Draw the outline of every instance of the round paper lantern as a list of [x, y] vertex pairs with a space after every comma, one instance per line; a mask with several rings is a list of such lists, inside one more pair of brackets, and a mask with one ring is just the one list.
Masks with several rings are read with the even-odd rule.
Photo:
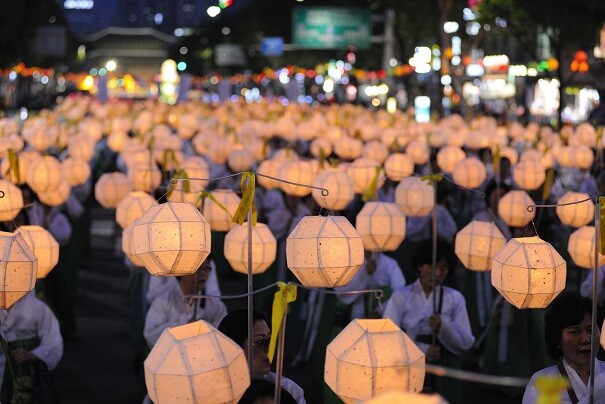
[[404, 178], [409, 176], [413, 174], [414, 170], [414, 163], [412, 159], [404, 153], [393, 153], [387, 157], [384, 164], [384, 168], [386, 176], [393, 181], [398, 182]]
[[5, 232], [0, 231], [0, 278], [4, 280], [0, 284], [0, 309], [8, 309], [26, 294], [34, 288], [37, 276], [38, 264], [38, 259], [21, 234]]
[[132, 236], [134, 241], [134, 253], [152, 275], [168, 275], [177, 276], [195, 273], [201, 264], [210, 253], [210, 228], [209, 224], [199, 211], [192, 204], [167, 202], [162, 204], [151, 206], [143, 216], [133, 224]]
[[245, 149], [233, 149], [229, 155], [227, 160], [227, 164], [233, 173], [242, 172], [248, 170], [255, 164], [255, 160], [252, 154], [249, 150]]
[[[258, 223], [252, 227], [252, 274], [258, 274], [263, 272], [275, 261], [277, 249], [277, 242], [271, 231], [266, 224]], [[224, 255], [234, 271], [246, 274], [248, 273], [248, 223], [246, 222], [242, 225], [236, 225], [226, 234], [224, 242]]]
[[346, 136], [333, 143], [334, 153], [340, 158], [344, 160], [353, 160], [359, 158], [362, 154], [363, 146], [363, 142], [359, 139], [353, 138], [349, 136]]
[[[561, 206], [556, 206], [556, 213], [563, 224], [574, 227], [581, 227], [591, 222], [594, 218], [594, 212], [595, 206], [592, 200], [588, 199], [589, 195], [585, 193], [581, 193], [570, 191], [561, 196], [557, 202], [558, 205], [573, 203], [569, 205]], [[574, 203], [583, 200], [585, 202], [578, 203]]]
[[137, 257], [134, 251], [133, 227], [136, 222], [136, 219], [134, 222], [125, 228], [122, 232], [122, 237], [121, 244], [122, 250], [127, 257], [132, 263], [134, 265], [138, 267], [143, 267], [144, 265], [142, 260]]
[[497, 253], [503, 248], [506, 243], [506, 239], [494, 223], [473, 220], [456, 234], [455, 241], [455, 253], [465, 267], [470, 270], [479, 271], [486, 271], [491, 269], [492, 260]]
[[205, 154], [210, 161], [216, 164], [223, 164], [226, 162], [229, 155], [233, 149], [234, 145], [233, 145], [231, 137], [213, 137], [210, 142], [207, 153]]
[[110, 209], [116, 208], [122, 199], [131, 192], [131, 186], [125, 174], [118, 172], [113, 172], [111, 173], [105, 173], [100, 176], [95, 185], [94, 190], [95, 199], [97, 200], [102, 207]]
[[[278, 178], [288, 181], [306, 185], [311, 185], [316, 175], [316, 171], [310, 163], [309, 161], [295, 160], [293, 161], [287, 162], [281, 166]], [[286, 194], [299, 197], [303, 197], [309, 195], [312, 189], [310, 187], [306, 187], [280, 182], [279, 186]]]
[[64, 177], [67, 181], [72, 187], [84, 184], [89, 179], [91, 171], [89, 164], [85, 161], [81, 159], [72, 157], [67, 157], [61, 164], [63, 169]]
[[123, 198], [118, 204], [116, 208], [116, 221], [123, 230], [135, 221], [142, 216], [152, 205], [158, 205], [158, 202], [150, 195], [146, 193], [138, 191], [132, 191]]
[[335, 168], [326, 168], [320, 172], [313, 182], [313, 186], [327, 189], [329, 193], [325, 197], [322, 193], [322, 190], [316, 189], [312, 189], [312, 196], [319, 206], [323, 208], [336, 211], [345, 209], [353, 199], [355, 194], [353, 186], [353, 182], [345, 170], [340, 167]]
[[392, 251], [396, 250], [405, 238], [406, 230], [406, 220], [402, 210], [396, 203], [386, 202], [367, 202], [356, 217], [356, 230], [363, 238], [364, 246], [367, 251]]
[[[353, 181], [354, 187], [354, 192], [358, 194], [363, 194], [369, 187], [376, 174], [376, 168], [381, 165], [373, 159], [363, 157], [355, 160], [348, 167], [347, 172]], [[384, 172], [381, 171], [378, 175], [376, 186], [377, 190], [384, 184], [385, 178]]]
[[50, 156], [41, 156], [41, 157], [34, 159], [26, 169], [26, 181], [35, 193], [42, 193], [56, 190], [63, 181], [63, 177], [61, 171], [61, 164], [57, 158]]
[[395, 201], [400, 207], [405, 215], [419, 217], [427, 216], [432, 210], [434, 206], [434, 188], [425, 181], [423, 181], [416, 177], [407, 177], [402, 179], [395, 189]]
[[304, 285], [310, 287], [337, 287], [347, 285], [364, 261], [364, 254], [363, 239], [344, 216], [305, 216], [298, 224], [287, 238], [286, 247], [287, 266]]
[[414, 140], [407, 145], [406, 149], [406, 153], [414, 162], [416, 164], [420, 165], [425, 164], [428, 162], [430, 155], [430, 149], [425, 141], [418, 140]]
[[513, 168], [513, 178], [516, 184], [523, 189], [528, 190], [537, 190], [543, 183], [546, 176], [545, 170], [539, 161], [532, 159], [525, 159], [518, 163]]
[[362, 156], [373, 159], [374, 160], [381, 164], [383, 163], [389, 154], [388, 147], [379, 141], [372, 141], [367, 143], [363, 147]]
[[218, 189], [211, 191], [212, 197], [220, 203], [222, 207], [213, 201], [211, 197], [204, 198], [203, 207], [202, 211], [203, 215], [209, 223], [212, 230], [217, 231], [225, 232], [229, 230], [236, 224], [232, 222], [232, 216], [238, 208], [241, 198], [233, 191], [229, 189]]
[[390, 319], [355, 319], [346, 326], [326, 348], [326, 355], [324, 373], [324, 382], [346, 403], [355, 403], [392, 390], [404, 392], [420, 392], [423, 387], [425, 372], [425, 355], [405, 333]]
[[519, 309], [532, 308], [545, 308], [564, 289], [566, 280], [566, 262], [552, 246], [551, 244], [539, 238], [535, 237], [512, 238], [505, 246], [493, 259], [492, 268], [492, 284], [507, 301]]
[[[256, 170], [257, 174], [262, 174], [277, 178], [279, 177], [279, 171], [283, 162], [271, 159], [268, 159], [261, 162]], [[264, 188], [268, 190], [280, 187], [280, 182], [276, 180], [258, 175], [256, 178], [257, 182]]]
[[[210, 173], [208, 163], [201, 157], [197, 156], [193, 156], [185, 159], [179, 167], [186, 172], [188, 178], [195, 178], [196, 180], [189, 181], [189, 187], [191, 192], [201, 192], [208, 184], [209, 180], [202, 180], [210, 178]], [[184, 181], [178, 181], [175, 186], [175, 189], [182, 190], [183, 188]]]
[[79, 135], [68, 140], [68, 155], [71, 157], [78, 158], [88, 162], [91, 160], [94, 155], [95, 151], [95, 142], [91, 139], [84, 135]]
[[161, 172], [155, 164], [149, 164], [141, 163], [128, 168], [127, 175], [134, 191], [140, 191], [149, 193], [153, 193], [161, 184], [162, 176]]
[[71, 187], [65, 180], [54, 190], [46, 192], [42, 192], [38, 193], [38, 197], [41, 202], [49, 206], [59, 206], [67, 201], [71, 192]]
[[535, 209], [530, 212], [527, 207], [534, 204], [534, 202], [525, 190], [511, 190], [501, 197], [498, 203], [498, 214], [508, 226], [515, 227], [523, 227], [530, 223], [535, 217]]
[[15, 219], [24, 205], [23, 196], [21, 189], [12, 183], [6, 180], [0, 180], [0, 190], [5, 194], [0, 200], [0, 221], [10, 221]]
[[366, 404], [449, 404], [440, 395], [436, 394], [413, 393], [390, 391], [364, 402]]
[[469, 157], [457, 163], [452, 173], [452, 178], [455, 183], [461, 186], [472, 189], [480, 187], [487, 177], [487, 172], [485, 164], [475, 157]]
[[454, 171], [454, 169], [458, 163], [466, 158], [466, 154], [461, 148], [457, 146], [450, 145], [442, 148], [437, 152], [436, 159], [437, 164], [440, 169], [446, 173], [450, 173]]
[[22, 225], [16, 229], [15, 234], [21, 234], [31, 249], [38, 260], [38, 264], [37, 279], [44, 279], [50, 271], [57, 265], [59, 257], [59, 244], [49, 231], [40, 226], [34, 225]]
[[125, 146], [129, 138], [126, 132], [121, 131], [119, 132], [114, 132], [110, 134], [107, 138], [107, 145], [110, 150], [117, 153], [121, 152]]
[[594, 160], [594, 156], [593, 152], [591, 148], [583, 144], [578, 144], [570, 147], [570, 162], [571, 166], [586, 170], [591, 168]]
[[[595, 243], [595, 226], [583, 226], [572, 233], [569, 238], [568, 245], [568, 251], [573, 261], [577, 266], [588, 269], [594, 269], [595, 267], [594, 251]], [[597, 255], [597, 268], [605, 264], [605, 256], [599, 253]]]
[[311, 143], [309, 148], [312, 156], [319, 159], [322, 154], [326, 158], [332, 154], [333, 150], [332, 142], [326, 138], [315, 138]]
[[238, 402], [250, 384], [249, 370], [244, 352], [237, 344], [206, 322], [201, 320], [176, 327], [166, 329], [161, 335], [144, 362], [145, 378], [148, 393], [151, 400], [156, 404], [177, 403], [206, 403], [213, 404]]

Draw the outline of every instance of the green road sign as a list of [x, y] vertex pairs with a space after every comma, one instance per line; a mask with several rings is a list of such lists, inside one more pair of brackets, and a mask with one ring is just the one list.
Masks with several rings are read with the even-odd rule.
[[371, 30], [370, 13], [367, 9], [359, 8], [321, 7], [295, 7], [293, 11], [293, 43], [301, 47], [320, 49], [336, 49], [352, 45], [360, 49], [368, 49], [371, 44]]

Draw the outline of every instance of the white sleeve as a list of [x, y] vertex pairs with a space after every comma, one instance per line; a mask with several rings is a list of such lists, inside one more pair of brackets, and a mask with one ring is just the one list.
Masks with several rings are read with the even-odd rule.
[[282, 377], [282, 388], [289, 392], [292, 396], [297, 402], [299, 404], [306, 404], [306, 401], [304, 397], [304, 390], [298, 385], [293, 381], [287, 378]]
[[30, 352], [35, 355], [40, 359], [45, 362], [49, 369], [52, 370], [57, 366], [63, 355], [63, 341], [60, 330], [59, 324], [57, 319], [48, 306], [43, 302], [36, 299], [36, 303], [34, 307], [38, 316], [36, 324], [37, 328], [37, 334], [40, 339], [40, 345]]
[[536, 375], [534, 374], [531, 378], [525, 390], [522, 401], [522, 404], [534, 404], [536, 403], [539, 396], [540, 395], [537, 389], [536, 390], [535, 381]]
[[211, 269], [208, 275], [208, 278], [205, 285], [205, 294], [212, 296], [221, 296], [221, 292], [218, 281], [216, 266], [214, 261], [210, 261], [210, 265]]
[[403, 329], [402, 324], [403, 312], [403, 308], [405, 303], [403, 294], [400, 292], [394, 292], [388, 302], [384, 311], [383, 318], [389, 318], [398, 326]]
[[152, 348], [155, 344], [164, 330], [169, 327], [177, 325], [170, 321], [170, 315], [168, 305], [166, 300], [163, 296], [154, 300], [146, 316], [143, 333], [146, 341], [149, 347]]
[[441, 327], [438, 334], [439, 341], [450, 351], [455, 354], [460, 354], [471, 348], [475, 340], [475, 338], [472, 333], [466, 307], [466, 303], [462, 295], [458, 292], [454, 290], [455, 294], [452, 301], [453, 319], [446, 315], [441, 314]]

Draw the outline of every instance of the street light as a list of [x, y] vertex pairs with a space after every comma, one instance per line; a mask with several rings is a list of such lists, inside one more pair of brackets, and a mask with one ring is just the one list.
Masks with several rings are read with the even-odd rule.
[[220, 15], [221, 9], [217, 6], [209, 6], [207, 10], [207, 14], [212, 18], [216, 17], [219, 13]]
[[117, 64], [116, 61], [112, 60], [110, 60], [106, 63], [106, 67], [108, 71], [113, 71], [117, 68]]

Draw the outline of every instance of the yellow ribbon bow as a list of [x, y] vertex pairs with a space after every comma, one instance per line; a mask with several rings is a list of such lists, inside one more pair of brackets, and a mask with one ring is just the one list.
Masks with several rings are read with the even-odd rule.
[[287, 309], [287, 304], [296, 300], [297, 296], [297, 284], [287, 284], [283, 282], [276, 282], [279, 289], [275, 294], [273, 303], [272, 314], [272, 333], [269, 348], [268, 357], [271, 362], [273, 362], [276, 346], [278, 336], [281, 329], [282, 321]]
[[433, 185], [433, 186], [438, 182], [442, 181], [443, 179], [444, 174], [442, 173], [434, 173], [436, 174], [431, 174], [422, 176], [421, 175], [420, 180], [424, 181], [428, 181], [429, 185]]
[[561, 403], [561, 394], [568, 386], [568, 379], [558, 376], [541, 376], [536, 379], [536, 388], [540, 394], [536, 401], [536, 404], [557, 404]]
[[256, 211], [256, 207], [254, 203], [255, 178], [255, 174], [249, 171], [243, 173], [240, 182], [242, 193], [242, 199], [232, 218], [232, 222], [242, 225], [246, 219], [248, 213], [252, 208], [252, 225], [255, 226], [257, 216]]
[[377, 184], [379, 175], [382, 170], [382, 166], [376, 166], [375, 169], [375, 174], [369, 186], [364, 193], [362, 197], [363, 202], [368, 202], [366, 201], [372, 200], [376, 197], [377, 189]]

